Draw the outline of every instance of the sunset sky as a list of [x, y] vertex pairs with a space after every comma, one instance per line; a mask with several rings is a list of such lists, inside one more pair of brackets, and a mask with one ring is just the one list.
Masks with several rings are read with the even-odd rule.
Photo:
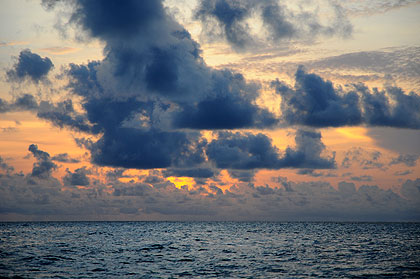
[[67, 0], [0, 0], [0, 220], [248, 220], [407, 221], [420, 221], [420, 1], [400, 0], [363, 1], [307, 0], [287, 1], [223, 0], [108, 1]]

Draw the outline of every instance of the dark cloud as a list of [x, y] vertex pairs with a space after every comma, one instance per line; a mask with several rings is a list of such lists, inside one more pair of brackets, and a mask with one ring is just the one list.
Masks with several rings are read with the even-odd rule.
[[[197, 132], [178, 128], [207, 129], [226, 129], [263, 127], [274, 126], [277, 121], [272, 113], [256, 105], [256, 100], [260, 94], [258, 85], [246, 82], [242, 75], [226, 70], [215, 70], [208, 67], [201, 58], [198, 44], [192, 40], [190, 34], [180, 25], [167, 15], [160, 0], [152, 3], [137, 1], [127, 1], [120, 5], [113, 2], [70, 1], [69, 6], [72, 11], [69, 22], [81, 29], [89, 36], [101, 39], [105, 42], [105, 59], [83, 65], [70, 64], [66, 72], [69, 82], [68, 87], [72, 93], [81, 97], [81, 103], [85, 114], [76, 112], [70, 103], [64, 103], [47, 106], [38, 116], [48, 120], [60, 127], [66, 126], [76, 130], [101, 135], [99, 140], [88, 144], [93, 162], [100, 165], [135, 168], [157, 168], [170, 167], [188, 169], [202, 163], [205, 159], [204, 154], [205, 141]], [[51, 9], [53, 5], [48, 1], [43, 5]], [[109, 19], [109, 14], [113, 14], [113, 20]]]
[[4, 113], [9, 111], [10, 109], [8, 102], [4, 100], [1, 97], [0, 99], [0, 113]]
[[[200, 185], [179, 188], [165, 179], [159, 171], [149, 171], [149, 175], [141, 177], [142, 182], [137, 183], [133, 181], [126, 183], [115, 180], [103, 184], [99, 181], [89, 181], [90, 172], [85, 166], [72, 172], [68, 170], [62, 183], [49, 175], [40, 180], [31, 174], [16, 173], [10, 172], [6, 175], [0, 175], [0, 219], [16, 218], [22, 220], [92, 220], [103, 219], [124, 220], [130, 215], [132, 220], [169, 220], [235, 220], [312, 221], [328, 219], [334, 221], [418, 221], [420, 217], [420, 179], [404, 181], [398, 195], [391, 190], [384, 190], [376, 186], [361, 186], [358, 190], [353, 183], [340, 182], [337, 189], [327, 182], [294, 182], [282, 177], [272, 178], [273, 185], [255, 185], [251, 183], [240, 183], [223, 190], [215, 185], [209, 185], [207, 190]], [[49, 161], [49, 155], [31, 144], [31, 151], [38, 161]], [[64, 187], [80, 185], [88, 187]], [[121, 176], [120, 170], [116, 175]]]
[[115, 181], [119, 179], [120, 178], [128, 178], [132, 177], [132, 176], [124, 174], [124, 171], [125, 173], [126, 169], [121, 168], [117, 168], [106, 172], [106, 178], [110, 181]]
[[262, 196], [268, 195], [272, 195], [276, 193], [275, 189], [272, 188], [267, 185], [263, 186], [256, 186], [255, 189], [257, 193], [256, 197], [259, 197], [259, 195], [264, 195]]
[[163, 170], [163, 175], [167, 177], [173, 176], [178, 177], [183, 177], [204, 178], [210, 178], [214, 176], [218, 172], [210, 168], [195, 168], [193, 169], [168, 169], [164, 171]]
[[33, 95], [28, 94], [24, 94], [18, 97], [17, 97], [13, 105], [14, 106], [16, 110], [26, 110], [33, 111], [37, 109], [38, 109], [38, 103]]
[[69, 169], [66, 169], [67, 174], [63, 177], [63, 181], [65, 185], [78, 186], [87, 186], [91, 183], [90, 182], [88, 175], [92, 172], [85, 167], [84, 167], [76, 169], [74, 172], [69, 171]]
[[402, 195], [409, 200], [415, 201], [419, 201], [420, 199], [420, 179], [415, 179], [417, 180], [409, 180], [405, 181], [401, 187], [401, 191], [400, 189]]
[[[308, 71], [321, 74], [325, 78], [338, 81], [342, 83], [362, 83], [369, 82], [375, 84], [384, 84], [388, 85], [395, 84], [400, 84], [408, 92], [412, 91], [416, 92], [420, 92], [420, 70], [418, 57], [420, 53], [420, 47], [412, 46], [407, 47], [389, 48], [371, 51], [365, 51], [346, 53], [335, 56], [324, 57], [319, 59], [296, 62], [289, 61], [281, 62], [274, 62], [265, 60], [261, 61], [261, 55], [252, 56], [248, 61], [258, 66], [257, 70], [268, 73], [268, 69], [281, 69], [282, 73], [292, 74], [299, 65], [303, 65]], [[229, 65], [234, 68], [240, 68], [244, 65], [240, 63]], [[257, 61], [251, 60], [252, 59], [257, 59]]]
[[209, 160], [214, 162], [218, 168], [237, 169], [247, 170], [258, 168], [272, 169], [289, 168], [335, 168], [335, 161], [334, 157], [321, 157], [321, 153], [325, 150], [325, 146], [321, 141], [321, 134], [317, 132], [298, 130], [295, 138], [296, 148], [288, 147], [282, 156], [278, 149], [272, 145], [271, 140], [266, 136], [262, 134], [239, 133], [221, 132], [218, 135], [218, 139], [210, 142], [206, 150]]
[[37, 113], [38, 118], [46, 120], [50, 122], [54, 125], [61, 128], [66, 127], [77, 131], [91, 133], [97, 133], [88, 122], [85, 114], [77, 112], [74, 108], [72, 100], [69, 99], [64, 101], [56, 103], [52, 103], [45, 101], [40, 101], [39, 106]]
[[285, 151], [284, 155], [280, 162], [280, 167], [304, 168], [313, 169], [327, 169], [336, 168], [335, 153], [330, 156], [323, 157], [323, 153], [326, 148], [320, 139], [322, 138], [321, 133], [312, 131], [301, 130], [297, 130], [295, 138], [296, 147], [294, 148], [288, 147]]
[[318, 172], [316, 172], [312, 169], [301, 169], [297, 171], [297, 174], [303, 175], [307, 175], [313, 177], [319, 177], [323, 176], [323, 174]]
[[256, 135], [249, 133], [242, 133], [220, 132], [219, 131], [217, 140], [213, 140], [207, 147], [206, 152], [209, 160], [214, 162], [218, 168], [241, 169], [265, 168], [269, 169], [278, 168], [280, 161], [280, 157], [279, 150], [274, 146], [268, 137], [260, 133]]
[[[299, 130], [296, 135], [296, 148], [289, 147], [282, 153], [273, 146], [269, 138], [261, 134], [257, 135], [221, 132], [218, 139], [208, 143], [197, 130], [204, 129], [208, 130], [274, 127], [279, 121], [273, 114], [256, 104], [260, 93], [260, 86], [246, 80], [242, 75], [228, 70], [216, 70], [207, 66], [201, 57], [199, 46], [185, 29], [168, 15], [161, 2], [127, 1], [122, 4], [110, 1], [102, 2], [75, 0], [67, 2], [70, 14], [69, 23], [90, 38], [100, 39], [105, 45], [103, 60], [81, 65], [70, 64], [65, 73], [69, 81], [67, 88], [80, 99], [82, 111], [77, 111], [70, 100], [58, 103], [40, 102], [38, 110], [38, 117], [45, 119], [60, 127], [66, 127], [96, 135], [95, 139], [78, 140], [78, 144], [90, 150], [92, 163], [102, 166], [145, 169], [167, 168], [175, 174], [203, 178], [211, 173], [203, 171], [207, 159], [218, 168], [226, 168], [242, 181], [251, 180], [251, 170], [261, 168], [275, 169], [284, 168], [335, 168], [335, 157], [322, 157], [325, 150], [319, 133]], [[316, 127], [324, 127], [363, 124], [364, 117], [361, 102], [366, 99], [359, 88], [356, 92], [346, 92], [334, 88], [332, 83], [299, 68], [296, 74], [296, 86], [292, 89], [279, 82], [273, 83], [282, 98], [282, 121], [289, 125], [297, 124]], [[226, 27], [233, 32], [243, 23], [249, 11], [245, 10], [229, 19], [243, 3], [224, 1], [201, 3], [210, 6], [217, 5], [219, 20], [232, 20]], [[260, 12], [264, 8], [263, 18], [272, 29], [289, 27], [287, 18], [275, 19], [287, 14], [286, 9], [271, 1], [257, 5]], [[53, 8], [52, 1], [43, 1], [46, 8]], [[397, 117], [407, 117], [400, 112]], [[286, 36], [279, 33], [275, 36]]]
[[176, 114], [174, 123], [176, 127], [199, 129], [224, 129], [247, 128], [257, 127], [261, 128], [266, 127], [272, 127], [278, 122], [274, 115], [266, 110], [259, 107], [255, 104], [255, 100], [258, 95], [258, 86], [255, 84], [247, 83], [242, 75], [227, 70], [212, 72], [211, 81], [210, 95], [204, 99], [190, 104], [183, 105], [182, 111]]
[[372, 181], [372, 176], [368, 175], [363, 175], [359, 176], [355, 176], [351, 177], [351, 180], [354, 181], [364, 182], [368, 182]]
[[91, 152], [92, 161], [98, 165], [131, 168], [147, 169], [152, 168], [164, 168], [172, 166], [185, 166], [198, 164], [204, 162], [203, 150], [200, 146], [198, 134], [188, 134], [180, 132], [146, 131], [146, 132], [139, 129], [122, 128], [118, 128], [110, 132], [106, 132], [98, 142], [92, 144], [89, 148]]
[[361, 92], [363, 101], [362, 105], [364, 112], [364, 119], [367, 124], [373, 126], [382, 126], [403, 128], [418, 129], [420, 128], [420, 95], [418, 95], [413, 92], [406, 94], [400, 88], [392, 87], [388, 87], [383, 91], [373, 90], [373, 92], [368, 92], [366, 87], [359, 88], [360, 92]]
[[254, 176], [256, 172], [256, 170], [237, 170], [231, 169], [227, 171], [229, 172], [230, 177], [237, 179], [242, 182], [251, 182], [254, 180]]
[[15, 98], [12, 102], [8, 102], [0, 98], [0, 113], [3, 113], [15, 111], [26, 111], [24, 110], [32, 111], [36, 111], [38, 108], [38, 103], [33, 95], [28, 94], [24, 94]]
[[406, 129], [396, 129], [388, 127], [378, 127], [367, 129], [367, 136], [373, 139], [378, 146], [401, 154], [411, 154], [420, 155], [420, 149], [418, 148], [420, 140], [420, 130]]
[[391, 163], [390, 161], [389, 165], [404, 164], [409, 167], [413, 167], [416, 165], [416, 161], [418, 160], [420, 156], [415, 154], [400, 154], [398, 157], [394, 158], [392, 158]]
[[63, 163], [79, 163], [80, 161], [80, 160], [73, 158], [70, 157], [68, 153], [59, 153], [61, 154], [54, 155], [51, 159], [51, 160]]
[[153, 24], [155, 21], [164, 20], [165, 14], [160, 0], [154, 1], [105, 1], [99, 5], [89, 0], [79, 0], [73, 1], [74, 9], [69, 23], [74, 23], [81, 27], [93, 37], [97, 37], [105, 39], [114, 38], [125, 38], [136, 35], [144, 30], [149, 25]]
[[2, 157], [0, 155], [0, 170], [6, 171], [6, 173], [10, 173], [10, 172], [14, 171], [14, 167], [13, 167], [6, 163]]
[[396, 176], [403, 176], [408, 175], [414, 172], [411, 170], [407, 170], [405, 171], [398, 171], [393, 174]]
[[314, 221], [327, 219], [333, 221], [418, 221], [420, 217], [419, 201], [420, 201], [419, 180], [408, 180], [403, 183], [399, 195], [390, 190], [383, 190], [376, 186], [361, 186], [358, 190], [353, 183], [340, 182], [337, 189], [325, 182], [297, 183], [283, 178], [278, 181], [280, 185], [275, 187], [268, 185], [256, 185], [245, 183], [224, 190], [214, 185], [210, 185], [207, 190], [202, 187], [192, 188], [183, 187], [179, 189], [169, 182], [163, 187], [154, 187], [145, 183], [125, 183], [114, 181], [111, 187], [97, 183], [94, 187], [68, 187], [51, 177], [35, 184], [30, 175], [12, 174], [0, 177], [0, 219], [6, 219], [12, 216], [21, 220], [92, 220], [103, 219], [124, 220], [128, 218], [132, 220], [169, 220], [233, 220]]
[[33, 144], [31, 144], [28, 150], [32, 153], [36, 160], [37, 161], [33, 164], [32, 175], [34, 177], [45, 179], [47, 179], [52, 176], [51, 175], [52, 171], [56, 169], [57, 165], [51, 161], [50, 155], [46, 152], [39, 149], [37, 145]]
[[[219, 37], [223, 38], [237, 50], [241, 50], [266, 43], [277, 43], [282, 40], [297, 39], [304, 41], [312, 40], [320, 35], [329, 36], [339, 35], [346, 38], [352, 34], [352, 25], [346, 16], [345, 12], [341, 6], [336, 3], [330, 5], [331, 11], [334, 16], [327, 25], [321, 23], [319, 15], [315, 12], [302, 11], [298, 13], [291, 12], [284, 4], [274, 0], [263, 1], [245, 0], [201, 0], [195, 11], [195, 19], [200, 20], [202, 24], [205, 37], [212, 39]], [[251, 19], [261, 20], [263, 28], [257, 33], [251, 31], [251, 29], [246, 22]], [[265, 37], [261, 38], [261, 34], [267, 34]]]
[[25, 80], [25, 79], [29, 79], [36, 83], [40, 81], [45, 80], [47, 75], [54, 66], [50, 59], [47, 57], [43, 58], [37, 54], [33, 53], [28, 49], [26, 49], [20, 52], [17, 63], [13, 65], [11, 70], [7, 71], [7, 77], [9, 81], [16, 82], [21, 82]]
[[330, 81], [326, 81], [316, 74], [309, 74], [300, 66], [295, 75], [295, 87], [291, 88], [278, 80], [271, 83], [275, 90], [282, 98], [281, 108], [283, 121], [290, 125], [304, 125], [314, 127], [331, 127], [359, 125], [364, 124], [370, 126], [380, 126], [401, 128], [420, 129], [420, 96], [414, 93], [405, 94], [403, 90], [396, 87], [387, 87], [383, 92], [376, 89], [370, 90], [362, 84], [355, 84], [350, 86], [350, 90], [346, 92], [340, 88], [335, 88]]
[[333, 84], [329, 81], [325, 81], [319, 76], [315, 74], [307, 74], [303, 67], [299, 67], [295, 75], [295, 88], [293, 89], [287, 86], [278, 80], [272, 83], [272, 86], [275, 87], [276, 91], [282, 98], [281, 108], [283, 116], [283, 120], [287, 123], [293, 125], [297, 124], [316, 127], [331, 127], [354, 125], [360, 124], [362, 120], [361, 111], [359, 107], [359, 96], [355, 93], [351, 92], [347, 94], [341, 94], [334, 89]]
[[345, 156], [341, 164], [342, 167], [347, 168], [351, 167], [355, 163], [364, 169], [374, 169], [376, 168], [381, 169], [384, 167], [384, 163], [381, 161], [382, 153], [378, 151], [374, 150], [366, 150], [360, 147], [355, 148], [355, 147], [345, 152]]
[[[252, 38], [249, 33], [249, 28], [244, 20], [250, 16], [251, 5], [245, 1], [239, 1], [214, 0], [210, 1], [200, 1], [199, 5], [195, 13], [195, 18], [201, 20], [205, 28], [208, 29], [212, 27], [205, 25], [220, 24], [221, 32], [226, 38], [226, 40], [236, 48], [243, 48], [252, 42]], [[212, 18], [215, 22], [211, 21]]]
[[69, 81], [68, 88], [72, 89], [75, 94], [82, 96], [87, 96], [92, 95], [99, 96], [103, 91], [102, 87], [97, 79], [97, 72], [96, 68], [101, 64], [97, 61], [92, 61], [85, 65], [78, 65], [71, 63], [66, 71], [66, 75], [69, 77]]
[[0, 113], [19, 111], [28, 111], [35, 112], [38, 118], [46, 120], [56, 126], [61, 128], [66, 127], [77, 131], [91, 133], [97, 133], [97, 132], [88, 121], [87, 117], [83, 112], [79, 112], [74, 109], [73, 100], [69, 99], [56, 103], [52, 103], [48, 101], [42, 101], [38, 102], [34, 96], [30, 94], [24, 94], [19, 96], [12, 102], [8, 102], [0, 99]]
[[297, 35], [298, 27], [293, 25], [286, 17], [286, 12], [284, 7], [280, 6], [278, 2], [271, 0], [265, 2], [261, 8], [261, 13], [262, 19], [267, 28], [270, 33], [271, 37], [274, 41], [278, 41], [278, 40], [291, 38]]
[[153, 185], [154, 187], [158, 187], [155, 185], [157, 185], [161, 184], [165, 182], [164, 178], [158, 175], [159, 174], [154, 175], [150, 175], [150, 174], [145, 177], [144, 176], [143, 182], [146, 183]]

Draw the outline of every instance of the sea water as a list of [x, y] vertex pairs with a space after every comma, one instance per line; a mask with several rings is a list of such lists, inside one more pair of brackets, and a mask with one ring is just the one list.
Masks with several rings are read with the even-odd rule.
[[29, 222], [25, 223], [0, 223], [0, 278], [263, 278], [420, 278], [420, 223], [361, 223], [251, 222]]

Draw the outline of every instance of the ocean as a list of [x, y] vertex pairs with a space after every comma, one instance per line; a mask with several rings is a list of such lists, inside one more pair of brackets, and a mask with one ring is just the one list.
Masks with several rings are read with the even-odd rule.
[[420, 278], [420, 223], [366, 223], [302, 222], [21, 222], [19, 223], [0, 223], [0, 278]]

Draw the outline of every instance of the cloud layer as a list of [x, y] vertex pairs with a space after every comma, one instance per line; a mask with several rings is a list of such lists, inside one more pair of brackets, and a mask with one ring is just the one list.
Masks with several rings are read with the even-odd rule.
[[383, 190], [376, 186], [362, 186], [357, 189], [353, 183], [340, 182], [337, 189], [324, 182], [304, 182], [296, 183], [281, 177], [272, 180], [276, 187], [260, 186], [248, 183], [233, 185], [224, 191], [215, 185], [210, 185], [207, 190], [199, 185], [192, 188], [185, 187], [177, 188], [170, 182], [161, 177], [158, 173], [143, 177], [142, 181], [123, 183], [110, 176], [105, 184], [95, 180], [94, 187], [89, 177], [90, 171], [85, 168], [80, 168], [73, 172], [67, 171], [62, 183], [53, 177], [42, 177], [13, 173], [0, 176], [0, 205], [0, 216], [4, 219], [11, 217], [21, 220], [91, 220], [123, 219], [128, 220], [249, 220], [264, 220], [283, 221], [292, 220], [379, 221], [405, 221], [418, 220], [420, 216], [420, 180], [407, 180], [400, 187], [401, 195], [389, 190]]

